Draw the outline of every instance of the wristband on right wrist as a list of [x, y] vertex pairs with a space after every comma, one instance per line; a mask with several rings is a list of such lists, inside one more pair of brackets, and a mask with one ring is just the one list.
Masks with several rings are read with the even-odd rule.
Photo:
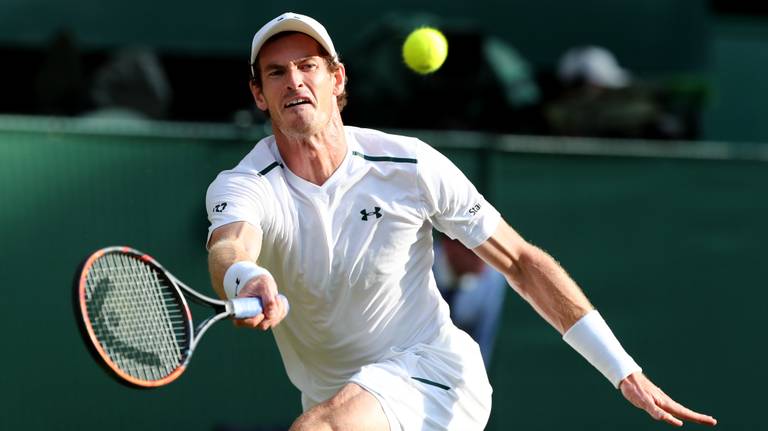
[[597, 310], [592, 310], [578, 321], [563, 335], [563, 339], [586, 359], [596, 368], [618, 389], [620, 382], [631, 374], [642, 370], [623, 348]]
[[228, 299], [234, 299], [239, 293], [241, 288], [247, 284], [252, 278], [265, 274], [269, 275], [271, 278], [271, 273], [266, 269], [250, 261], [240, 261], [231, 265], [226, 272], [223, 281], [223, 285], [225, 293]]

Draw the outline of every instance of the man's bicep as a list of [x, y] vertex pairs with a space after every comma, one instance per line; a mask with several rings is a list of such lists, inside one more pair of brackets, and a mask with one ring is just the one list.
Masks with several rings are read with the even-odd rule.
[[265, 195], [265, 186], [260, 178], [249, 175], [226, 172], [219, 175], [208, 188], [206, 194], [206, 208], [209, 224], [206, 242], [208, 249], [223, 238], [238, 239], [242, 230], [241, 222], [247, 222], [253, 227], [261, 227], [265, 214], [263, 203], [270, 201]]
[[484, 242], [472, 250], [487, 263], [503, 274], [508, 278], [515, 279], [519, 268], [521, 257], [530, 246], [505, 220], [501, 219], [494, 233]]

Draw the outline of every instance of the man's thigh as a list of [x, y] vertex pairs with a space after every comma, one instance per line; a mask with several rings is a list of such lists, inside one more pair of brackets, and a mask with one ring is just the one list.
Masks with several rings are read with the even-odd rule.
[[292, 425], [290, 431], [304, 431], [308, 430], [319, 431], [331, 430], [345, 431], [349, 430], [372, 431], [390, 431], [388, 419], [381, 405], [376, 397], [355, 383], [348, 383], [336, 395], [304, 412]]
[[478, 431], [484, 429], [490, 413], [492, 392], [477, 344], [463, 332], [454, 329], [447, 332], [431, 345], [416, 345], [384, 361], [365, 366], [351, 379], [377, 398], [390, 422], [391, 431], [409, 430], [436, 431]]

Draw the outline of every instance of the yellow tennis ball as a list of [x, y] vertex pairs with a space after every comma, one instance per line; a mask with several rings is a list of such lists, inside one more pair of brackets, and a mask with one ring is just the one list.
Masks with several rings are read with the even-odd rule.
[[448, 44], [446, 38], [439, 30], [429, 27], [423, 27], [417, 29], [410, 33], [403, 44], [402, 53], [405, 62], [409, 68], [418, 73], [423, 74], [428, 74], [434, 72], [440, 68], [446, 59], [448, 52]]

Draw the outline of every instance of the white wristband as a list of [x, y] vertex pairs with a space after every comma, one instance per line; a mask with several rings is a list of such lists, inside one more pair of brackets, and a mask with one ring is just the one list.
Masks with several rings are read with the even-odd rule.
[[592, 310], [575, 323], [563, 336], [564, 340], [598, 370], [618, 389], [620, 382], [632, 373], [643, 370], [638, 365], [625, 351], [597, 310]]
[[227, 298], [232, 299], [237, 296], [241, 288], [247, 284], [252, 278], [265, 274], [269, 275], [271, 278], [271, 273], [266, 269], [250, 261], [240, 261], [231, 265], [226, 272], [224, 277], [223, 284], [224, 290]]

